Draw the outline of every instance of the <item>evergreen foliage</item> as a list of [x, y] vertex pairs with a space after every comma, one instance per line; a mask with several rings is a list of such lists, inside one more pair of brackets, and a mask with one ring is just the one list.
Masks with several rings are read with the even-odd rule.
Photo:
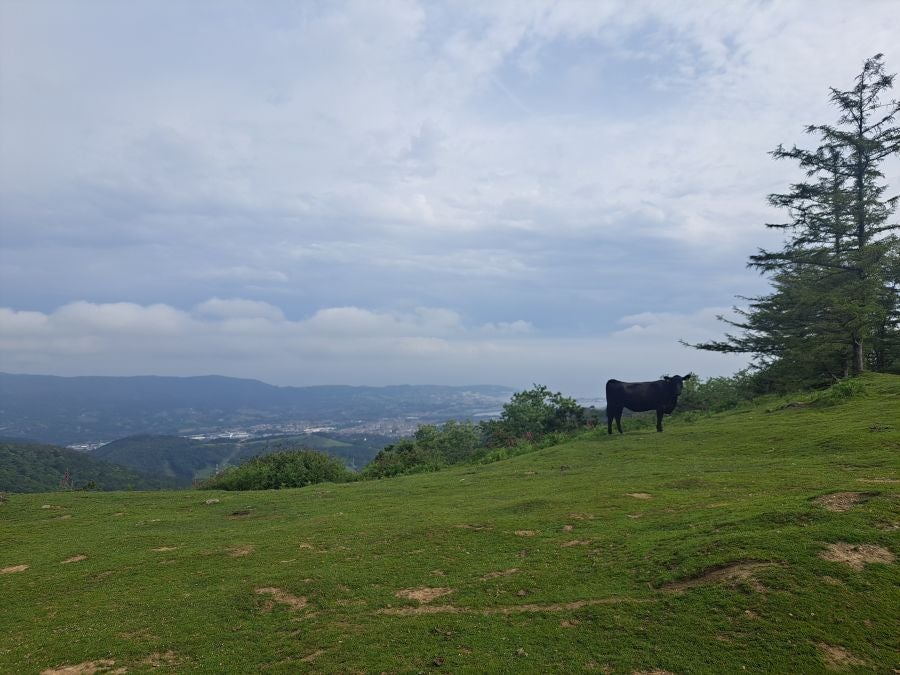
[[900, 240], [896, 234], [900, 226], [890, 221], [899, 197], [888, 197], [881, 166], [887, 158], [900, 154], [900, 128], [894, 123], [900, 108], [898, 100], [885, 100], [895, 77], [884, 72], [883, 55], [868, 58], [851, 89], [831, 88], [831, 100], [840, 112], [836, 125], [811, 125], [805, 130], [820, 143], [814, 150], [780, 146], [772, 152], [773, 158], [795, 160], [806, 176], [786, 192], [769, 195], [769, 204], [788, 211], [788, 222], [766, 224], [785, 233], [786, 238], [781, 251], [758, 250], [747, 265], [772, 277], [773, 293], [749, 299], [747, 309], [736, 308], [738, 320], [721, 319], [740, 331], [722, 340], [693, 345], [699, 349], [753, 354], [759, 367], [773, 386], [784, 389], [820, 384], [870, 369], [896, 372], [900, 365]]

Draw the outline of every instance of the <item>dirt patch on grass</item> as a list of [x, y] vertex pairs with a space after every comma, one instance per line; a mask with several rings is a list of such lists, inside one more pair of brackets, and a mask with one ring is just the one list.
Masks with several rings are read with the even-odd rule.
[[307, 655], [301, 658], [300, 661], [306, 663], [310, 663], [325, 653], [326, 650], [318, 649]]
[[524, 537], [532, 537], [536, 535], [538, 531], [532, 530], [517, 530], [513, 533], [517, 536]]
[[0, 574], [9, 574], [21, 572], [26, 570], [30, 567], [26, 563], [21, 565], [9, 566], [10, 567], [0, 568]]
[[562, 531], [565, 532], [570, 532], [574, 530], [574, 526], [570, 524], [567, 524], [563, 526]]
[[564, 548], [575, 546], [587, 545], [591, 542], [588, 540], [570, 540], [572, 541], [565, 542], [560, 545]]
[[163, 547], [159, 547], [151, 549], [152, 551], [157, 552], [167, 552], [177, 550], [178, 546], [161, 546]]
[[841, 586], [845, 585], [843, 581], [834, 577], [828, 575], [824, 575], [819, 578], [823, 581], [822, 582], [828, 585], [837, 586]]
[[637, 493], [626, 493], [626, 495], [637, 499], [646, 500], [651, 499], [653, 496], [647, 493], [635, 492]]
[[639, 603], [652, 602], [648, 600], [617, 597], [582, 600], [565, 603], [535, 604], [537, 603], [479, 609], [475, 608], [451, 605], [428, 605], [416, 607], [382, 608], [375, 613], [396, 616], [409, 616], [429, 614], [469, 614], [487, 616], [570, 611], [579, 609], [589, 606], [619, 604], [624, 603]]
[[872, 484], [895, 484], [900, 483], [900, 479], [888, 478], [873, 478], [869, 479], [857, 479], [857, 482]]
[[446, 587], [421, 587], [417, 588], [405, 589], [396, 592], [395, 596], [401, 598], [413, 600], [423, 604], [426, 604], [439, 597], [452, 593], [454, 590]]
[[895, 559], [894, 553], [885, 548], [877, 545], [867, 544], [851, 544], [844, 542], [828, 544], [827, 549], [819, 554], [821, 558], [830, 561], [845, 564], [857, 571], [861, 571], [866, 564], [873, 563], [891, 564]]
[[170, 650], [165, 652], [155, 652], [151, 654], [140, 663], [151, 666], [153, 668], [157, 668], [165, 666], [175, 666], [180, 664], [180, 660], [174, 652]]
[[469, 529], [478, 531], [485, 530], [490, 530], [494, 528], [492, 526], [488, 525], [474, 523], [472, 524], [460, 524], [455, 526], [456, 528], [465, 529]]
[[665, 591], [679, 592], [702, 585], [718, 583], [733, 586], [743, 582], [750, 586], [754, 590], [758, 592], [766, 592], [766, 589], [754, 576], [757, 571], [774, 566], [774, 563], [758, 561], [742, 561], [726, 565], [710, 568], [698, 575], [684, 580], [668, 583], [660, 588]]
[[586, 513], [570, 513], [568, 517], [578, 520], [592, 520], [595, 518], [594, 514]]
[[852, 655], [844, 648], [823, 643], [819, 643], [817, 646], [823, 662], [828, 669], [833, 670], [843, 670], [851, 666], [862, 666], [867, 664], [865, 661]]
[[308, 604], [308, 598], [295, 596], [279, 588], [274, 587], [256, 588], [255, 590], [256, 594], [263, 595], [270, 595], [275, 603], [287, 605], [292, 610], [297, 610], [305, 608]]
[[87, 559], [87, 556], [79, 554], [65, 560], [61, 561], [60, 565], [61, 564], [66, 564], [78, 562], [82, 561]]
[[480, 580], [485, 581], [507, 576], [517, 573], [520, 570], [517, 568], [511, 568], [506, 570], [500, 571], [491, 572], [480, 577]]
[[845, 512], [850, 510], [854, 505], [865, 502], [875, 496], [873, 493], [853, 492], [839, 492], [821, 496], [813, 500], [815, 504], [820, 506], [831, 512]]
[[632, 675], [675, 675], [670, 671], [658, 669], [648, 671], [633, 671]]
[[244, 510], [237, 510], [230, 513], [228, 517], [231, 518], [239, 518], [246, 517], [252, 515], [252, 509], [246, 509]]
[[380, 614], [398, 616], [408, 616], [434, 614], [448, 614], [471, 613], [470, 608], [461, 607], [450, 605], [424, 605], [426, 606], [415, 607], [383, 608], [376, 613]]
[[236, 558], [237, 557], [244, 557], [248, 555], [256, 548], [252, 545], [247, 545], [245, 546], [236, 546], [226, 549], [226, 551], [230, 557]]
[[128, 669], [122, 668], [111, 670], [116, 661], [109, 659], [100, 659], [95, 661], [89, 661], [74, 665], [66, 665], [47, 669], [41, 672], [41, 675], [92, 675], [96, 673], [125, 673]]

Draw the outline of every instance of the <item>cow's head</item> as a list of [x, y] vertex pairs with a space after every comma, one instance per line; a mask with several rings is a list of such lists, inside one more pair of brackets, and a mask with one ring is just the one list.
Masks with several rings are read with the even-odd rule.
[[664, 376], [663, 380], [665, 383], [667, 398], [665, 409], [666, 414], [671, 414], [677, 403], [677, 399], [683, 389], [683, 382], [693, 376], [689, 373], [684, 376]]

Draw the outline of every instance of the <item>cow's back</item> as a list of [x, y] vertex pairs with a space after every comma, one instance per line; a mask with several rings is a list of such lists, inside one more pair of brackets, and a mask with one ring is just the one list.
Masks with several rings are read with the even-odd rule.
[[611, 394], [616, 405], [621, 405], [635, 412], [654, 410], [658, 408], [664, 395], [663, 387], [661, 382], [623, 382], [616, 380], [610, 380], [607, 384], [607, 402], [609, 403]]

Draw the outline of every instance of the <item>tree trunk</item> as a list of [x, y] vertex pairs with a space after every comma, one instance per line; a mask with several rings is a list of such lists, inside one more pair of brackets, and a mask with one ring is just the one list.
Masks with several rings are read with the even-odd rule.
[[864, 372], [864, 363], [863, 340], [861, 336], [854, 335], [852, 336], [853, 358], [853, 366], [854, 374], [857, 375]]

